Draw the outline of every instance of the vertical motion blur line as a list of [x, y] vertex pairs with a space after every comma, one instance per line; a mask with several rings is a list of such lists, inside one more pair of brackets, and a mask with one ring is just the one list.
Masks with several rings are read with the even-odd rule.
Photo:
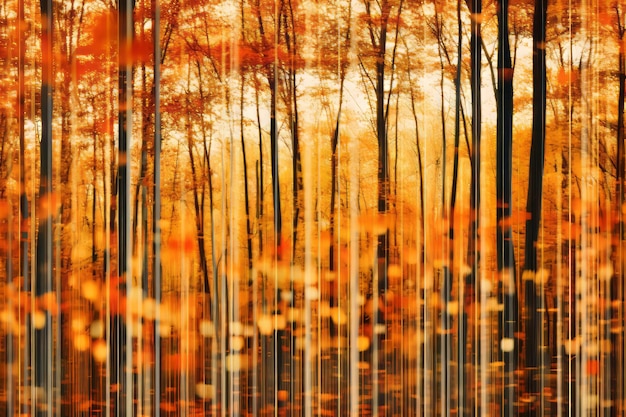
[[[132, 285], [131, 249], [130, 164], [130, 157], [132, 126], [132, 49], [134, 0], [118, 0], [118, 37], [119, 82], [118, 121], [118, 170], [117, 174], [118, 196], [118, 228], [117, 232], [118, 242], [118, 270], [119, 284], [122, 288], [121, 294], [123, 298]], [[132, 333], [129, 312], [121, 310], [121, 305], [117, 305], [118, 310], [113, 331], [113, 367], [112, 371], [114, 376], [112, 382], [115, 386], [114, 411], [116, 415], [131, 416], [133, 407], [132, 372], [132, 360], [127, 356], [132, 356]]]
[[[313, 178], [313, 146], [309, 149], [305, 149], [304, 156], [304, 175], [303, 179], [304, 191], [304, 216], [305, 238], [305, 282], [308, 282], [307, 276], [312, 276], [317, 272], [314, 264], [313, 255], [313, 228], [314, 212], [313, 189], [314, 185]], [[311, 364], [309, 358], [311, 358], [311, 334], [312, 330], [311, 321], [311, 297], [306, 297], [306, 289], [304, 302], [305, 316], [305, 326], [304, 365], [304, 379], [303, 384], [304, 406], [303, 415], [306, 417], [312, 417], [311, 402], [312, 389], [311, 378]], [[318, 286], [322, 284], [319, 275], [317, 275]], [[291, 297], [296, 298], [292, 292]], [[284, 314], [290, 314], [289, 310]], [[317, 139], [320, 136], [318, 132]]]
[[278, 273], [282, 250], [282, 218], [279, 173], [279, 156], [278, 141], [279, 143], [277, 120], [278, 94], [279, 79], [278, 72], [278, 59], [281, 18], [279, 5], [280, 0], [273, 0], [274, 6], [274, 21], [273, 54], [270, 87], [271, 96], [270, 111], [271, 166], [272, 174], [272, 180], [274, 219], [274, 252], [273, 257], [274, 293], [272, 311], [273, 323], [272, 344], [273, 350], [272, 357], [273, 367], [272, 386], [271, 390], [273, 394], [272, 402], [275, 410], [279, 410], [280, 404], [278, 397], [278, 392], [280, 385], [281, 370], [280, 363], [282, 345], [278, 339], [276, 329], [276, 314], [279, 292], [279, 280]]
[[[37, 233], [35, 297], [40, 297], [52, 290], [53, 257], [52, 230], [54, 219], [53, 203], [54, 199], [52, 184], [52, 155], [53, 53], [52, 49], [53, 29], [52, 0], [40, 0], [40, 5], [42, 32], [41, 37], [42, 62], [41, 111], [42, 134], [40, 148], [40, 175], [38, 213], [39, 225]], [[35, 396], [34, 400], [36, 416], [52, 415], [52, 401], [53, 397], [52, 374], [52, 320], [49, 312], [36, 311], [37, 315], [43, 318], [43, 322], [37, 323], [35, 334]]]
[[152, 34], [153, 40], [154, 106], [154, 161], [153, 182], [154, 192], [153, 222], [152, 226], [153, 232], [153, 265], [152, 269], [154, 297], [156, 304], [154, 327], [154, 410], [155, 415], [159, 415], [160, 411], [161, 381], [161, 344], [159, 327], [160, 319], [160, 310], [162, 290], [161, 275], [161, 230], [160, 226], [161, 214], [161, 122], [160, 101], [161, 59], [160, 36], [160, 0], [152, 0], [153, 20]]
[[[482, 296], [480, 276], [480, 246], [481, 166], [481, 140], [482, 126], [481, 79], [482, 55], [481, 51], [482, 41], [481, 29], [482, 13], [482, 0], [472, 0], [467, 2], [470, 7], [471, 21], [470, 56], [471, 80], [472, 130], [472, 143], [470, 159], [471, 165], [470, 206], [470, 226], [468, 238], [468, 266], [470, 270], [466, 281], [469, 291], [473, 295], [469, 302], [476, 306], [485, 306], [484, 302], [477, 303], [475, 297]], [[474, 401], [482, 407], [486, 406], [487, 399], [486, 394], [487, 381], [483, 379], [482, 366], [486, 366], [486, 347], [483, 343], [483, 337], [485, 333], [485, 321], [481, 318], [482, 327], [474, 326], [474, 332], [477, 342], [473, 348], [473, 366], [476, 383], [480, 380], [480, 402]], [[461, 20], [457, 19], [459, 26], [461, 26]], [[460, 77], [456, 82], [461, 82]], [[458, 103], [458, 108], [463, 103]], [[458, 146], [454, 152], [458, 152]], [[485, 311], [482, 307], [481, 313]]]
[[[617, 127], [617, 145], [616, 188], [617, 194], [615, 210], [617, 214], [617, 242], [615, 258], [616, 269], [613, 280], [616, 280], [613, 300], [617, 301], [618, 306], [615, 312], [618, 323], [623, 323], [624, 302], [624, 283], [621, 278], [624, 272], [622, 257], [624, 246], [624, 215], [623, 211], [626, 182], [626, 162], [624, 138], [624, 99], [626, 87], [626, 51], [620, 46], [618, 55], [619, 81]], [[615, 349], [616, 357], [614, 371], [619, 375], [624, 375], [626, 339], [621, 331], [613, 336], [614, 345], [622, 349]], [[624, 378], [618, 378], [617, 384], [613, 388], [615, 392], [612, 399], [615, 403], [615, 408], [623, 406], [624, 388]], [[626, 28], [622, 22], [623, 17], [619, 7], [615, 11], [618, 24], [618, 41], [623, 45]]]
[[[19, 132], [19, 174], [20, 210], [21, 220], [19, 228], [20, 249], [19, 256], [20, 263], [19, 270], [19, 275], [22, 279], [22, 287], [20, 293], [26, 294], [30, 293], [29, 250], [29, 211], [26, 187], [25, 134], [25, 84], [24, 73], [25, 67], [26, 39], [24, 12], [24, 1], [18, 1], [18, 49], [18, 91], [17, 120]], [[24, 331], [23, 350], [20, 355], [19, 379], [16, 386], [21, 390], [26, 391], [26, 385], [29, 380], [30, 336], [30, 318], [27, 314], [23, 325], [19, 322]], [[30, 412], [26, 403], [18, 398], [20, 404], [19, 412], [23, 414]], [[19, 304], [26, 303], [20, 296]], [[7, 410], [10, 415], [12, 410]]]
[[358, 313], [359, 309], [360, 292], [359, 283], [359, 236], [360, 234], [358, 220], [359, 176], [359, 163], [358, 142], [354, 141], [349, 143], [350, 148], [350, 167], [349, 171], [351, 175], [349, 188], [350, 230], [351, 237], [350, 242], [350, 287], [351, 291], [350, 298], [350, 361], [351, 365], [350, 370], [350, 417], [357, 417], [359, 414], [359, 391], [360, 387], [359, 368], [359, 353], [358, 346], [359, 324], [360, 318]]
[[[568, 166], [568, 179], [567, 183], [568, 187], [568, 234], [569, 238], [568, 247], [568, 257], [570, 261], [568, 268], [568, 318], [569, 316], [568, 342], [575, 347], [576, 343], [577, 333], [576, 301], [575, 298], [576, 290], [576, 270], [577, 260], [576, 243], [572, 236], [573, 236], [574, 227], [573, 222], [577, 220], [574, 212], [573, 214], [573, 202], [572, 191], [573, 177], [571, 168], [573, 163], [572, 158], [572, 144], [573, 132], [571, 119], [568, 124]], [[568, 353], [568, 392], [569, 406], [568, 411], [570, 415], [576, 415], [579, 409], [578, 404], [578, 398], [576, 385], [577, 377], [574, 373], [576, 368], [577, 355], [572, 347]], [[572, 26], [572, 0], [568, 0], [568, 18], [569, 63], [568, 74], [571, 74], [572, 66], [573, 45]], [[571, 75], [568, 75], [568, 102], [567, 106], [568, 114], [571, 114], [572, 105], [572, 92]]]

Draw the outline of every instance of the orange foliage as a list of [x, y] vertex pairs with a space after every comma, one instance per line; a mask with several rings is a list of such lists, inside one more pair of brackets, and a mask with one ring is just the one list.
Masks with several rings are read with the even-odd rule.
[[151, 39], [147, 38], [136, 38], [133, 42], [132, 49], [133, 63], [147, 62], [151, 61], [153, 53], [153, 43]]
[[76, 56], [98, 56], [104, 54], [108, 51], [116, 47], [118, 36], [117, 14], [114, 10], [107, 11], [99, 11], [90, 15], [90, 19], [87, 21], [86, 34], [87, 42], [78, 46], [75, 51]]

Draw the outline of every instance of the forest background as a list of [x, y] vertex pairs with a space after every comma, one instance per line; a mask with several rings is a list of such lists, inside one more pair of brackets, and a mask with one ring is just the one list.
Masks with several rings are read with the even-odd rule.
[[210, 1], [4, 0], [0, 5], [0, 64], [4, 70], [0, 87], [0, 253], [3, 396], [6, 414], [60, 412], [64, 415], [180, 413], [257, 414], [265, 413], [427, 415], [444, 413], [554, 415], [588, 409], [603, 413], [623, 412], [626, 395], [623, 326], [624, 170], [625, 3], [607, 0], [571, 1], [274, 0]]

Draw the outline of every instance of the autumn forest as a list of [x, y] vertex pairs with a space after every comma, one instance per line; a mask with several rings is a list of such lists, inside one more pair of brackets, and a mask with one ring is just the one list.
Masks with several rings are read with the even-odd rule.
[[626, 414], [626, 162], [624, 115], [626, 80], [626, 0], [0, 0], [0, 416], [564, 416], [616, 416]]

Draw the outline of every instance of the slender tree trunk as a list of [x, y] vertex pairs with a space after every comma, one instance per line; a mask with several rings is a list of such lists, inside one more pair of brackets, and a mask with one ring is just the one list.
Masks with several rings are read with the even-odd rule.
[[497, 223], [497, 260], [500, 277], [498, 295], [504, 305], [504, 313], [501, 324], [503, 355], [505, 377], [504, 402], [504, 415], [516, 415], [516, 382], [515, 373], [519, 344], [515, 342], [518, 312], [514, 251], [510, 221], [512, 201], [512, 127], [513, 105], [513, 70], [511, 63], [508, 30], [508, 0], [500, 0], [498, 4], [498, 85], [497, 108], [497, 179], [496, 183], [497, 209], [496, 215]]
[[[339, 267], [336, 254], [338, 241], [336, 238], [336, 231], [337, 227], [336, 222], [337, 214], [341, 207], [337, 207], [337, 198], [339, 187], [339, 157], [338, 150], [340, 137], [341, 119], [343, 108], [346, 75], [348, 67], [348, 63], [341, 60], [339, 66], [339, 95], [338, 106], [335, 118], [334, 129], [330, 139], [331, 157], [331, 188], [329, 212], [329, 236], [330, 240], [329, 249], [329, 271], [334, 272]], [[351, 25], [352, 11], [351, 2], [349, 2], [347, 11], [348, 15], [347, 20], [348, 24], [344, 39], [339, 32], [338, 34], [341, 38], [338, 51], [341, 55], [341, 47], [345, 44], [345, 48], [350, 48], [351, 38]], [[330, 296], [329, 303], [332, 309], [337, 303], [336, 301], [337, 287], [337, 280], [334, 280], [329, 283], [330, 291]], [[330, 323], [332, 335], [336, 334], [336, 327], [332, 321]]]
[[[470, 309], [475, 305], [476, 295], [481, 293], [477, 287], [480, 264], [480, 172], [481, 166], [480, 155], [482, 119], [481, 104], [481, 76], [482, 56], [481, 52], [482, 40], [481, 28], [482, 6], [482, 0], [468, 0], [468, 5], [471, 15], [470, 62], [470, 84], [472, 96], [472, 145], [470, 149], [470, 159], [472, 172], [470, 186], [470, 226], [468, 239], [467, 260], [470, 272], [465, 278], [465, 303]], [[473, 332], [474, 338], [474, 343], [465, 343], [465, 360], [469, 356], [473, 366], [469, 369], [479, 369], [482, 363], [479, 358], [480, 346], [479, 338], [480, 330], [475, 326]], [[463, 415], [468, 416], [475, 407], [471, 407], [472, 396], [467, 396], [467, 402], [461, 407]], [[464, 313], [464, 322], [461, 340], [467, 340], [468, 331], [467, 326], [467, 315]], [[463, 387], [470, 380], [472, 374], [464, 373]], [[486, 409], [486, 404], [482, 404], [482, 410]]]
[[[443, 212], [447, 211], [446, 202], [446, 177], [447, 155], [446, 149], [447, 147], [447, 142], [445, 108], [445, 74], [444, 55], [448, 56], [443, 37], [443, 21], [439, 14], [437, 6], [435, 8], [435, 25], [432, 29], [437, 39], [438, 52], [440, 68], [440, 78], [439, 82], [440, 96], [440, 113], [442, 141], [441, 153], [442, 177], [442, 195], [441, 202]], [[450, 58], [447, 63], [451, 64]]]
[[526, 338], [526, 362], [525, 367], [528, 371], [527, 392], [535, 400], [529, 405], [531, 413], [542, 413], [543, 396], [542, 387], [546, 384], [542, 377], [545, 373], [542, 369], [545, 365], [547, 357], [542, 357], [542, 350], [541, 344], [545, 316], [543, 312], [545, 308], [545, 302], [533, 276], [538, 271], [537, 248], [537, 243], [541, 218], [545, 145], [546, 82], [546, 51], [545, 53], [547, 0], [535, 0], [533, 27], [533, 104], [532, 137], [529, 166], [527, 201], [526, 210], [529, 216], [526, 222], [524, 267], [523, 278], [525, 288], [526, 320], [525, 334]]
[[[278, 96], [277, 87], [278, 81], [276, 58], [273, 63], [268, 66], [266, 76], [270, 93], [270, 146], [271, 174], [274, 213], [273, 217], [274, 239], [274, 255], [280, 260], [280, 247], [282, 239], [282, 217], [280, 195], [280, 191], [278, 151], [278, 136], [276, 116], [277, 114], [277, 100]], [[259, 33], [264, 50], [270, 50], [266, 37], [260, 6], [260, 0], [256, 0], [255, 9], [258, 25]], [[257, 117], [259, 125], [259, 133], [260, 159], [263, 154], [262, 147], [258, 95], [257, 90]], [[280, 18], [282, 14], [282, 9], [275, 17], [277, 27], [276, 32], [280, 34]], [[262, 174], [263, 168], [262, 159], [260, 169]], [[277, 36], [274, 42], [278, 42]]]
[[[118, 275], [120, 279], [121, 296], [125, 297], [128, 289], [132, 286], [131, 261], [132, 248], [131, 239], [131, 203], [130, 198], [131, 182], [130, 157], [132, 125], [132, 62], [133, 16], [134, 0], [118, 0], [119, 42], [119, 99], [118, 122], [119, 135], [117, 180], [118, 186], [118, 206], [117, 210], [118, 220], [117, 236], [118, 240]], [[121, 303], [112, 307], [118, 312], [113, 318], [111, 344], [112, 342], [111, 359], [111, 381], [117, 388], [112, 397], [114, 412], [123, 415], [130, 415], [133, 409], [132, 398], [132, 363], [127, 363], [127, 358], [132, 355], [132, 335], [126, 328], [128, 311], [122, 311]]]
[[[40, 297], [53, 291], [53, 226], [55, 215], [52, 173], [53, 175], [52, 158], [52, 139], [53, 83], [53, 29], [52, 0], [41, 0], [40, 4], [42, 31], [41, 37], [42, 59], [41, 113], [42, 125], [42, 132], [40, 150], [39, 218], [36, 247], [36, 271], [35, 296]], [[44, 311], [45, 319], [43, 326], [37, 326], [35, 333], [34, 353], [35, 359], [34, 384], [42, 394], [42, 399], [38, 402], [45, 407], [40, 407], [35, 410], [35, 415], [42, 416], [48, 414], [44, 409], [52, 410], [54, 398], [53, 393], [53, 356], [52, 319], [49, 311]]]
[[253, 238], [252, 230], [250, 208], [249, 188], [248, 179], [248, 172], [247, 157], [245, 143], [244, 120], [244, 100], [245, 78], [243, 71], [242, 70], [241, 77], [240, 104], [240, 137], [242, 152], [243, 173], [244, 181], [244, 197], [246, 221], [246, 233], [247, 255], [248, 277], [250, 281], [251, 277], [250, 274], [253, 267], [253, 255], [252, 236]]
[[292, 196], [293, 200], [292, 239], [292, 259], [295, 259], [297, 249], [298, 229], [302, 210], [301, 205], [301, 197], [303, 186], [300, 147], [299, 122], [297, 91], [297, 58], [298, 48], [296, 27], [297, 23], [295, 19], [292, 1], [286, 0], [288, 10], [283, 14], [285, 46], [289, 57], [289, 61], [287, 67], [287, 71], [286, 89], [288, 92], [287, 104], [292, 143]]
[[[455, 225], [454, 221], [456, 204], [458, 176], [460, 135], [460, 118], [461, 96], [461, 73], [462, 51], [462, 26], [460, 8], [460, 1], [457, 1], [457, 22], [458, 26], [457, 47], [457, 57], [455, 83], [455, 115], [454, 138], [454, 145], [453, 168], [450, 201], [449, 225], [450, 225], [448, 233], [451, 241], [454, 239]], [[454, 245], [451, 245], [449, 255], [449, 267], [454, 269]]]
[[461, 62], [463, 50], [463, 35], [461, 17], [461, 0], [457, 0], [457, 29], [458, 27], [456, 74], [454, 82], [455, 94], [454, 117], [454, 151], [452, 171], [452, 186], [450, 192], [450, 210], [448, 218], [449, 223], [448, 238], [448, 264], [443, 273], [443, 286], [441, 293], [443, 305], [442, 318], [442, 355], [441, 360], [442, 378], [441, 382], [442, 390], [442, 410], [446, 410], [444, 415], [449, 416], [451, 412], [455, 408], [452, 387], [452, 371], [451, 367], [452, 357], [452, 329], [453, 317], [448, 311], [448, 306], [452, 299], [453, 274], [455, 270], [454, 252], [455, 248], [454, 239], [455, 226], [454, 222], [455, 218], [457, 186], [459, 174], [459, 148], [461, 136]]
[[257, 162], [257, 204], [256, 217], [258, 233], [259, 256], [263, 255], [264, 243], [264, 227], [263, 223], [264, 211], [264, 197], [263, 152], [263, 137], [262, 133], [260, 112], [259, 93], [259, 89], [255, 87], [255, 105], [258, 130], [259, 148], [259, 158]]
[[[389, 184], [388, 149], [385, 106], [385, 65], [387, 38], [387, 28], [391, 6], [386, 0], [381, 3], [381, 21], [380, 36], [377, 47], [378, 46], [376, 66], [376, 130], [378, 146], [378, 215], [386, 217], [388, 213], [389, 197]], [[377, 251], [378, 271], [378, 286], [379, 294], [384, 297], [388, 285], [387, 280], [387, 269], [389, 262], [389, 229], [385, 225], [385, 231], [378, 235]], [[383, 317], [378, 317], [378, 321], [383, 321]], [[381, 221], [387, 222], [386, 218]]]
[[334, 130], [331, 139], [331, 188], [330, 201], [329, 220], [330, 228], [329, 232], [330, 236], [329, 255], [329, 270], [334, 272], [337, 267], [335, 257], [335, 238], [336, 204], [336, 196], [338, 188], [338, 149], [340, 130], [340, 122], [342, 109], [345, 78], [343, 72], [340, 76], [339, 101]]
[[[198, 246], [198, 255], [200, 259], [200, 271], [202, 274], [202, 280], [204, 291], [209, 290], [209, 279], [208, 262], [206, 256], [206, 251], [204, 237], [204, 213], [201, 209], [200, 204], [200, 188], [198, 182], [198, 177], [194, 152], [194, 140], [191, 119], [191, 104], [189, 86], [190, 76], [187, 81], [187, 104], [185, 120], [187, 135], [187, 150], [189, 153], [189, 162], [191, 170], [191, 184], [193, 191], [193, 200], [196, 228], [196, 238]], [[202, 85], [202, 80], [200, 64], [196, 61], [196, 66], [198, 73], [199, 84]], [[200, 117], [204, 117], [201, 110]]]
[[[153, 205], [152, 232], [153, 236], [152, 249], [152, 258], [153, 296], [158, 306], [161, 301], [162, 290], [161, 271], [161, 231], [160, 227], [161, 213], [161, 123], [160, 102], [161, 58], [160, 35], [160, 0], [151, 0], [151, 6], [153, 14], [152, 40], [153, 44], [153, 88], [154, 106], [153, 169]], [[157, 309], [154, 326], [154, 412], [159, 413], [161, 396], [161, 349], [159, 325], [160, 317]]]
[[274, 247], [277, 260], [281, 259], [282, 223], [282, 218], [280, 192], [279, 170], [278, 139], [277, 123], [276, 119], [277, 111], [277, 99], [276, 82], [275, 78], [277, 69], [275, 64], [273, 64], [272, 70], [268, 79], [270, 94], [271, 105], [270, 110], [270, 136], [271, 158], [272, 185], [274, 216], [273, 214], [274, 228]]

